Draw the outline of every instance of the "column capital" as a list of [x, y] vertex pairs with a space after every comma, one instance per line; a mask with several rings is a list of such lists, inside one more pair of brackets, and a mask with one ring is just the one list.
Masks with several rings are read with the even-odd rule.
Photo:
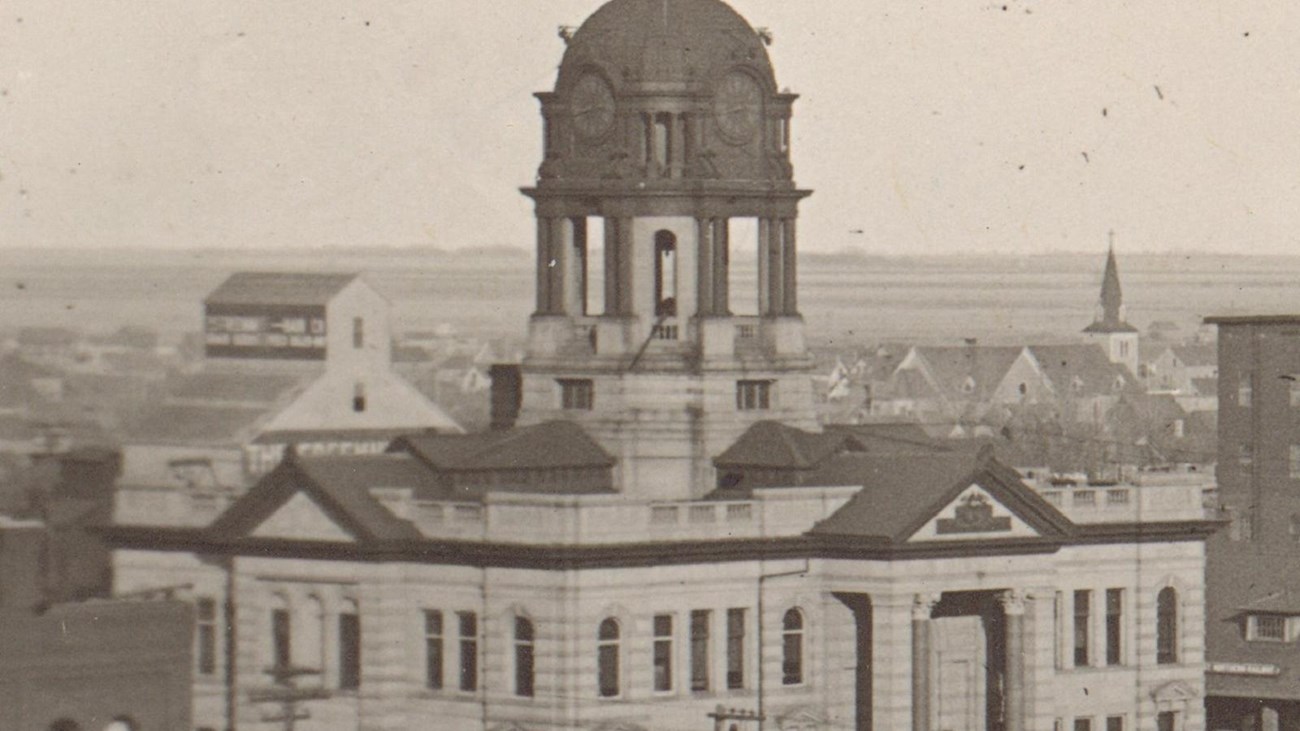
[[932, 612], [935, 606], [940, 601], [941, 595], [938, 593], [918, 593], [913, 596], [912, 609], [912, 620], [927, 620], [931, 619]]
[[1016, 589], [1009, 589], [999, 593], [998, 600], [1002, 607], [1006, 615], [1024, 615], [1026, 602], [1032, 598], [1030, 594], [1022, 590]]

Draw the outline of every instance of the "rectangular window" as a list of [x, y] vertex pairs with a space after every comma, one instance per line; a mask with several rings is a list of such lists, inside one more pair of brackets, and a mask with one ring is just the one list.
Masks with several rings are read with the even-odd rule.
[[736, 401], [738, 410], [767, 410], [771, 408], [771, 390], [772, 382], [767, 380], [739, 380], [736, 385]]
[[1090, 640], [1089, 633], [1091, 590], [1075, 590], [1073, 597], [1073, 654], [1075, 667], [1087, 667], [1090, 663]]
[[1286, 617], [1269, 615], [1251, 615], [1248, 619], [1248, 639], [1259, 641], [1272, 641], [1281, 642], [1286, 640]]
[[1109, 716], [1106, 720], [1106, 731], [1124, 731], [1124, 716]]
[[1238, 445], [1238, 464], [1243, 468], [1247, 468], [1251, 466], [1253, 462], [1253, 445], [1246, 443]]
[[443, 643], [443, 615], [441, 611], [427, 610], [424, 612], [425, 626], [426, 672], [426, 686], [431, 689], [441, 689], [443, 685], [444, 648]]
[[1074, 720], [1073, 727], [1074, 731], [1092, 731], [1092, 718], [1075, 718]]
[[1106, 659], [1107, 665], [1123, 665], [1122, 654], [1122, 643], [1123, 625], [1122, 621], [1123, 589], [1107, 589], [1106, 594]]
[[277, 609], [272, 611], [273, 666], [277, 668], [284, 668], [291, 666], [291, 634], [290, 615], [288, 609]]
[[457, 612], [460, 641], [460, 675], [459, 686], [462, 691], [477, 691], [478, 671], [478, 647], [477, 632], [478, 628], [477, 617], [474, 612]]
[[709, 659], [709, 640], [711, 613], [707, 610], [695, 610], [690, 613], [690, 645], [691, 691], [708, 691], [710, 686]]
[[364, 345], [364, 319], [356, 316], [353, 320], [353, 343], [354, 349], [361, 349]]
[[653, 631], [654, 635], [653, 650], [654, 691], [662, 692], [671, 691], [673, 687], [672, 668], [672, 645], [673, 619], [671, 615], [662, 614], [653, 616]]
[[1293, 444], [1289, 446], [1289, 477], [1292, 479], [1300, 479], [1300, 444]]
[[1177, 727], [1177, 713], [1173, 711], [1162, 711], [1157, 714], [1157, 731], [1176, 731]]
[[727, 642], [726, 649], [727, 689], [741, 689], [745, 688], [744, 657], [745, 633], [745, 608], [732, 608], [727, 611]]
[[558, 382], [561, 389], [561, 404], [563, 409], [570, 410], [593, 410], [594, 392], [592, 379], [560, 379]]
[[212, 598], [202, 597], [196, 600], [196, 656], [198, 672], [203, 675], [212, 675], [216, 673], [216, 603]]
[[1249, 373], [1244, 373], [1239, 376], [1238, 389], [1238, 406], [1243, 407], [1250, 407], [1253, 396], [1253, 374]]
[[360, 687], [361, 673], [361, 628], [358, 614], [352, 613], [341, 613], [338, 618], [339, 666], [339, 688], [345, 690], [354, 690]]
[[366, 393], [364, 384], [359, 382], [354, 385], [354, 392], [352, 404], [353, 411], [358, 413], [366, 411]]
[[[1291, 408], [1300, 408], [1300, 380], [1291, 380], [1289, 388], [1289, 400]], [[1297, 376], [1293, 376], [1293, 378], [1297, 378]]]

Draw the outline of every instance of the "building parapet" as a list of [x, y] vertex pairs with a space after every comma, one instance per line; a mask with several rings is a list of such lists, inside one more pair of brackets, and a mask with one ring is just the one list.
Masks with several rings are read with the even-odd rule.
[[1076, 523], [1143, 522], [1163, 522], [1206, 519], [1214, 516], [1205, 503], [1206, 485], [1200, 482], [1184, 482], [1166, 483], [1095, 485], [1086, 485], [1062, 488], [1048, 485], [1033, 485], [1047, 501]]
[[801, 535], [845, 504], [861, 488], [853, 487], [800, 488], [760, 490], [752, 499], [721, 501], [635, 501], [619, 495], [581, 496], [549, 496], [491, 493], [482, 503], [414, 500], [408, 490], [372, 489], [371, 494], [397, 516], [411, 521], [425, 537], [438, 539], [475, 540], [522, 544], [579, 545], [674, 541], [791, 537]]

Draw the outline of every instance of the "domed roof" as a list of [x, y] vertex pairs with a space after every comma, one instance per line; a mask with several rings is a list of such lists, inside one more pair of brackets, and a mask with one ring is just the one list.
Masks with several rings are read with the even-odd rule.
[[611, 0], [592, 14], [572, 36], [561, 65], [559, 85], [585, 67], [598, 66], [617, 79], [625, 82], [678, 83], [707, 82], [717, 71], [743, 64], [758, 72], [772, 89], [775, 83], [766, 48], [756, 32], [741, 15], [721, 0]]

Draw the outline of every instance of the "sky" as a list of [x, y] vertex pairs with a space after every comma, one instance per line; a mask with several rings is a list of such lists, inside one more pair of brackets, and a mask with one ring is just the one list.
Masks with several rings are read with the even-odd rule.
[[[557, 26], [580, 24], [600, 0], [280, 0], [5, 0], [0, 3], [0, 247], [296, 248], [533, 246], [532, 210], [517, 188], [532, 183], [540, 157], [540, 119], [533, 93], [551, 88], [563, 49]], [[809, 251], [859, 250], [876, 255], [1085, 252], [1104, 250], [1111, 229], [1120, 252], [1292, 253], [1300, 250], [1300, 42], [1300, 5], [1290, 0], [1077, 0], [937, 3], [893, 0], [733, 0], [732, 5], [756, 26], [771, 28], [777, 83], [799, 93], [792, 130], [796, 180], [815, 192], [800, 208], [800, 246]]]

